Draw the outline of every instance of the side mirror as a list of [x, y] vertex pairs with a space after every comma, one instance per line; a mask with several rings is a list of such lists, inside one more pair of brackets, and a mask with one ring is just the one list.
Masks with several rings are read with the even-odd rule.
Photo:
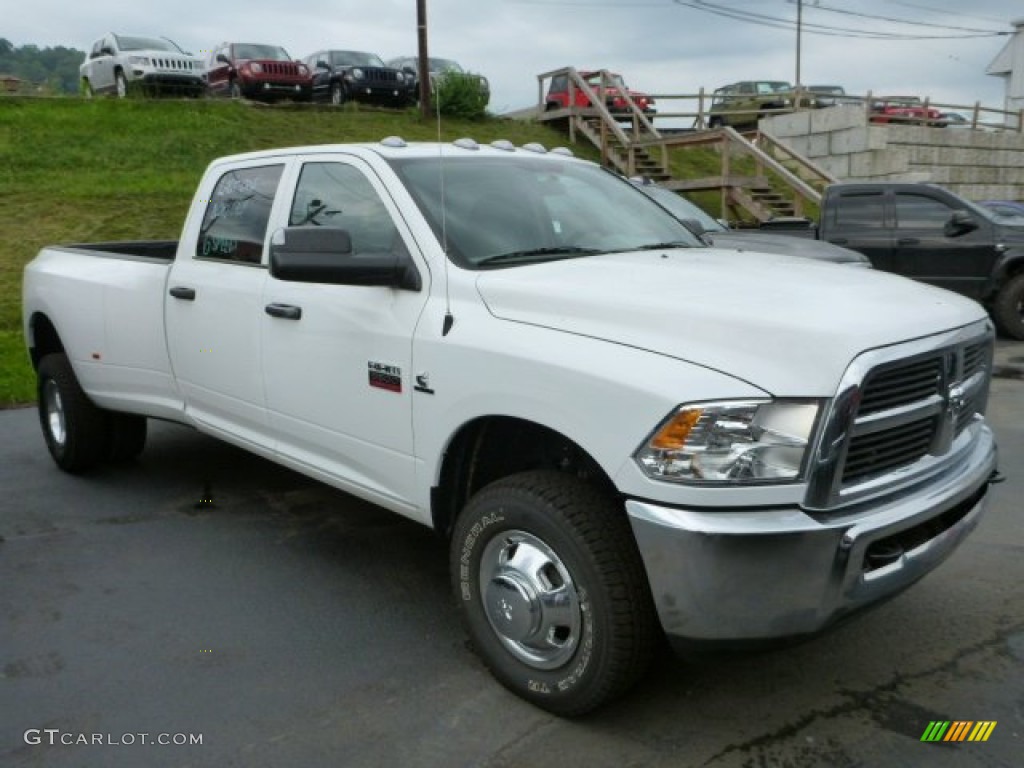
[[340, 228], [311, 226], [307, 227], [287, 227], [274, 233], [270, 248], [270, 274], [277, 279], [284, 281], [326, 284], [369, 286], [385, 286], [414, 291], [421, 290], [420, 275], [407, 255], [397, 253], [353, 255], [349, 231]]
[[977, 221], [971, 213], [966, 210], [955, 210], [947, 221], [944, 226], [944, 235], [947, 237], [956, 237], [961, 236], [977, 229], [979, 225]]
[[417, 74], [416, 70], [410, 66], [405, 66], [401, 69], [404, 73], [416, 76]]
[[317, 60], [316, 65], [316, 69], [329, 69], [329, 66], [326, 60]]
[[216, 57], [216, 62], [225, 64], [229, 66], [231, 65], [231, 63], [227, 56], [223, 54], [218, 54]]
[[115, 55], [113, 49], [105, 45], [100, 51], [101, 55], [113, 56]]
[[682, 219], [681, 222], [691, 233], [700, 238], [702, 238], [706, 231], [707, 231], [699, 221], [695, 219]]

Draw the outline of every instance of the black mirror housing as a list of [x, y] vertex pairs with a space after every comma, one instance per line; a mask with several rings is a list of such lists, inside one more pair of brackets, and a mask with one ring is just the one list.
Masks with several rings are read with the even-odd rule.
[[337, 227], [288, 227], [276, 234], [270, 248], [270, 275], [282, 281], [326, 284], [393, 287], [405, 290], [419, 291], [422, 285], [419, 273], [407, 255], [395, 253], [353, 255], [349, 232]]
[[978, 229], [979, 224], [975, 217], [967, 210], [955, 210], [947, 221], [944, 226], [944, 235], [947, 237], [958, 237]]

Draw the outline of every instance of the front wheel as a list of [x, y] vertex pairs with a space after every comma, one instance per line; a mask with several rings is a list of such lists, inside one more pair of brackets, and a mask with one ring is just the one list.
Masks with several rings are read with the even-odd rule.
[[999, 292], [992, 307], [993, 315], [997, 325], [1002, 332], [1013, 339], [1024, 340], [1024, 272], [1008, 280]]
[[110, 447], [107, 414], [91, 402], [80, 386], [68, 359], [63, 353], [46, 355], [39, 364], [37, 377], [38, 413], [47, 448], [58, 467], [70, 473], [78, 473], [93, 467], [109, 455]]
[[126, 98], [128, 91], [128, 86], [126, 78], [122, 71], [118, 70], [115, 74], [115, 90], [117, 98], [121, 99]]
[[241, 99], [243, 95], [241, 87], [237, 80], [231, 80], [229, 87], [229, 94], [230, 98], [235, 99]]
[[336, 82], [331, 85], [330, 92], [330, 103], [337, 106], [344, 104], [346, 100], [346, 94], [344, 88], [341, 83]]
[[639, 677], [649, 664], [658, 631], [643, 565], [624, 512], [612, 496], [565, 474], [538, 471], [519, 474], [493, 483], [475, 495], [458, 518], [452, 539], [450, 564], [454, 589], [475, 648], [497, 679], [516, 694], [552, 713], [568, 716], [586, 713], [626, 691]]

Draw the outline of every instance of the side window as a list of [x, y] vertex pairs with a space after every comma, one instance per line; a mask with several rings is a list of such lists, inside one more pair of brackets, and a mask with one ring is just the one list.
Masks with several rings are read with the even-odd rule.
[[196, 258], [212, 258], [251, 264], [260, 264], [271, 209], [283, 166], [274, 165], [228, 171], [218, 180], [206, 209], [197, 243]]
[[835, 223], [837, 228], [880, 229], [884, 227], [884, 216], [883, 195], [879, 193], [869, 193], [865, 194], [857, 194], [839, 195], [836, 200], [836, 216]]
[[347, 230], [351, 239], [353, 255], [392, 253], [396, 248], [404, 249], [400, 236], [383, 202], [362, 172], [352, 166], [334, 162], [304, 164], [293, 200], [289, 221], [289, 226], [328, 226]]
[[942, 230], [944, 225], [952, 213], [952, 209], [942, 202], [933, 198], [915, 194], [897, 193], [896, 198], [896, 227], [902, 229], [925, 229]]

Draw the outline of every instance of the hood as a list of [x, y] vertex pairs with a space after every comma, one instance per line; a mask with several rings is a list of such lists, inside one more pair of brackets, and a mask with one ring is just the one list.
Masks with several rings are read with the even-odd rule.
[[942, 332], [985, 319], [985, 312], [978, 304], [953, 293], [890, 274], [862, 269], [838, 269], [833, 265], [804, 259], [713, 249], [695, 248], [608, 254], [480, 273], [476, 281], [479, 294], [494, 317], [601, 339], [689, 361], [739, 378], [778, 396], [832, 396], [851, 359], [866, 350]]
[[755, 230], [731, 230], [720, 232], [704, 232], [703, 237], [717, 247], [721, 248], [740, 249], [802, 257], [837, 263], [870, 265], [869, 259], [861, 253], [823, 241], [808, 238], [785, 235], [765, 234]]

